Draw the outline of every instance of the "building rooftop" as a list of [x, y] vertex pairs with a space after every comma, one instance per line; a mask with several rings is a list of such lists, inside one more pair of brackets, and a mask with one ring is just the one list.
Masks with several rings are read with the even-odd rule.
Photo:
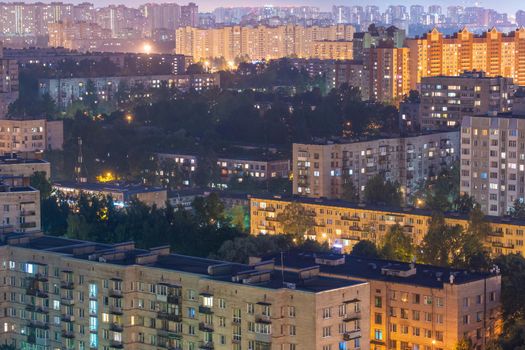
[[44, 164], [49, 163], [46, 161], [41, 159], [29, 158], [30, 159], [22, 158], [19, 157], [15, 154], [11, 155], [8, 155], [0, 156], [0, 166], [4, 165], [19, 164]]
[[229, 283], [254, 286], [259, 288], [278, 289], [284, 288], [301, 290], [305, 292], [314, 293], [361, 284], [365, 282], [346, 278], [336, 278], [319, 276], [317, 267], [308, 266], [304, 269], [300, 268], [296, 271], [282, 271], [271, 261], [265, 261], [252, 265], [235, 263], [177, 254], [170, 254], [168, 247], [153, 248], [149, 250], [135, 248], [133, 241], [115, 244], [105, 244], [51, 236], [46, 236], [41, 233], [10, 233], [0, 237], [0, 246], [10, 246], [56, 253], [68, 258], [125, 266], [137, 265], [186, 273], [200, 275], [204, 278]]
[[158, 187], [146, 187], [142, 185], [138, 185], [134, 184], [117, 182], [99, 183], [85, 182], [87, 183], [79, 183], [71, 181], [62, 181], [60, 182], [55, 182], [52, 186], [59, 188], [67, 188], [74, 189], [82, 191], [105, 192], [118, 192], [130, 195], [141, 193], [156, 192], [166, 191], [165, 189]]
[[[371, 205], [359, 203], [353, 203], [337, 199], [311, 198], [296, 196], [277, 196], [260, 194], [262, 195], [252, 195], [250, 200], [266, 200], [289, 201], [299, 202], [303, 204], [318, 205], [322, 206], [343, 208], [386, 212], [400, 215], [417, 215], [431, 217], [433, 213], [431, 210], [415, 208], [413, 207], [392, 207], [377, 205]], [[506, 216], [487, 216], [484, 217], [488, 222], [495, 223], [502, 223], [511, 225], [524, 226], [525, 224], [525, 220], [513, 218]], [[463, 213], [453, 212], [444, 212], [442, 213], [446, 218], [468, 220], [468, 215]]]
[[283, 259], [281, 263], [281, 254], [262, 256], [263, 260], [274, 260], [276, 266], [284, 265], [287, 270], [303, 269], [312, 266], [319, 266], [321, 274], [364, 280], [375, 280], [433, 288], [443, 288], [443, 284], [450, 284], [452, 276], [453, 284], [463, 284], [487, 278], [493, 275], [489, 273], [477, 273], [464, 270], [447, 268], [428, 265], [407, 263], [394, 261], [366, 258], [347, 255], [328, 253], [319, 254], [300, 252], [287, 252], [282, 255]]

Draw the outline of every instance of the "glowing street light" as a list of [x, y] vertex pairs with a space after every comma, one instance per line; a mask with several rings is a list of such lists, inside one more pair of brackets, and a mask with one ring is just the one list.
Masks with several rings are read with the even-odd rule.
[[143, 50], [147, 55], [151, 54], [151, 53], [153, 49], [152, 45], [148, 43], [145, 43], [143, 46]]

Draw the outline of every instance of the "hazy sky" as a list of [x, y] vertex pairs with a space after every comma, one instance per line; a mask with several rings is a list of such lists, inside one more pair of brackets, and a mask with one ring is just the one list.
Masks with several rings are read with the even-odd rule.
[[[112, 3], [124, 4], [130, 6], [137, 6], [143, 3], [150, 2], [175, 2], [182, 4], [192, 1], [196, 2], [203, 11], [209, 11], [216, 7], [251, 6], [260, 6], [265, 4], [269, 4], [277, 6], [295, 5], [309, 5], [318, 6], [325, 10], [329, 10], [332, 5], [366, 5], [373, 4], [378, 5], [383, 9], [392, 4], [396, 5], [401, 4], [408, 6], [414, 4], [420, 4], [426, 6], [430, 4], [440, 5], [444, 7], [451, 5], [473, 6], [477, 5], [489, 8], [493, 8], [499, 11], [504, 11], [512, 15], [519, 9], [525, 9], [525, 2], [517, 0], [503, 0], [498, 2], [485, 0], [408, 0], [335, 0], [235, 0], [86, 0], [94, 3], [97, 6], [103, 6]], [[62, 0], [65, 2], [71, 2], [75, 3], [82, 2], [85, 0]], [[42, 0], [45, 2], [52, 0]]]

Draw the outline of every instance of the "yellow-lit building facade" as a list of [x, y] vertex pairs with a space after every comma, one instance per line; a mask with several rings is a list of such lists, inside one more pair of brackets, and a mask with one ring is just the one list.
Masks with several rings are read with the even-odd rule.
[[352, 40], [355, 29], [352, 25], [314, 26], [284, 25], [274, 27], [261, 25], [256, 27], [240, 26], [228, 26], [220, 28], [207, 28], [185, 27], [176, 30], [176, 52], [188, 54], [196, 61], [222, 57], [227, 61], [233, 61], [238, 58], [246, 58], [254, 60], [271, 59], [293, 56], [304, 58], [310, 58], [321, 57], [329, 59], [352, 59]]
[[[312, 232], [308, 233], [308, 237], [340, 249], [344, 252], [350, 252], [354, 245], [361, 240], [369, 240], [381, 245], [385, 235], [391, 226], [398, 224], [411, 236], [414, 244], [420, 244], [428, 230], [431, 215], [429, 211], [417, 209], [388, 209], [364, 206], [337, 200], [328, 200], [312, 198], [297, 198], [293, 200], [305, 207], [315, 221], [315, 226]], [[504, 218], [487, 216], [487, 220], [490, 224], [491, 231], [487, 233], [486, 243], [494, 255], [518, 253], [525, 256], [525, 222], [509, 220]], [[292, 200], [279, 198], [254, 196], [250, 200], [250, 229], [252, 234], [284, 234], [284, 229], [276, 218]], [[468, 218], [462, 216], [446, 215], [445, 222], [450, 225], [459, 225], [467, 228]]]
[[444, 75], [445, 76], [456, 76], [466, 71], [478, 70], [486, 72], [488, 76], [500, 76], [512, 78], [517, 85], [525, 85], [525, 29], [521, 28], [507, 34], [500, 32], [494, 28], [480, 35], [475, 35], [466, 29], [466, 28], [450, 36], [445, 36], [436, 29], [434, 29], [420, 38], [407, 39], [406, 44], [410, 51], [410, 86], [414, 89], [423, 77]]

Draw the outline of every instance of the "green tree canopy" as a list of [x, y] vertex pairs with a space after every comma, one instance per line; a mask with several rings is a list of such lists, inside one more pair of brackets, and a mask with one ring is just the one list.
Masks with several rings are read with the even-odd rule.
[[315, 222], [314, 218], [312, 216], [304, 206], [297, 202], [292, 202], [287, 205], [282, 212], [277, 215], [277, 220], [282, 226], [282, 228], [285, 233], [293, 235], [298, 241], [302, 241], [305, 235], [312, 232], [314, 228]]

